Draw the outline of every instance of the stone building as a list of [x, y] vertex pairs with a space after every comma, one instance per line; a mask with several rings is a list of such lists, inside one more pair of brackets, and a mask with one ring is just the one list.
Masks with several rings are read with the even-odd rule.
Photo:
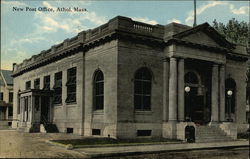
[[8, 126], [10, 123], [11, 125], [13, 110], [13, 78], [11, 77], [12, 73], [12, 71], [8, 70], [0, 70], [0, 128]]
[[57, 126], [59, 132], [65, 132], [88, 136], [97, 135], [121, 138], [150, 137], [160, 137], [185, 139], [185, 128], [192, 125], [195, 129], [196, 138], [205, 140], [207, 135], [202, 135], [204, 131], [212, 132], [209, 134], [222, 139], [236, 138], [236, 134], [246, 128], [245, 112], [246, 108], [246, 87], [245, 78], [247, 55], [245, 47], [235, 45], [227, 41], [206, 23], [194, 27], [173, 23], [166, 25], [151, 25], [131, 20], [130, 18], [118, 16], [97, 28], [81, 32], [73, 38], [64, 40], [61, 44], [53, 46], [49, 49], [24, 60], [21, 64], [15, 64], [13, 69], [14, 85], [14, 118], [13, 127], [23, 128], [27, 131], [39, 131], [40, 124], [52, 123]]

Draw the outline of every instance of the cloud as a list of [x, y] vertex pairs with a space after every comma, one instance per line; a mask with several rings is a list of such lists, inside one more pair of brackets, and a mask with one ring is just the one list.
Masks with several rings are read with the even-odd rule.
[[177, 19], [174, 18], [169, 20], [168, 19], [167, 23], [172, 23], [172, 22], [176, 23], [180, 23], [181, 25], [181, 21]]
[[15, 7], [23, 6], [27, 5], [25, 3], [18, 1], [2, 1], [0, 2], [4, 5], [16, 6]]
[[11, 70], [12, 68], [12, 64], [15, 63], [20, 63], [25, 59], [31, 56], [27, 53], [27, 52], [19, 50], [20, 49], [14, 48], [12, 49], [3, 49], [2, 54], [4, 55], [8, 55], [9, 58], [6, 59], [1, 61], [1, 68], [4, 69]]
[[[212, 7], [214, 7], [218, 5], [227, 5], [227, 2], [215, 1], [211, 1], [213, 2], [208, 2], [208, 4], [203, 5], [197, 8], [196, 13], [198, 15], [202, 14], [204, 11]], [[188, 16], [185, 20], [185, 22], [189, 24], [193, 22], [194, 18], [194, 14], [193, 10], [191, 11], [189, 11]]]
[[55, 11], [57, 8], [53, 6], [49, 3], [46, 1], [44, 1], [42, 2], [43, 6], [44, 6], [48, 8], [53, 8]]
[[149, 18], [145, 17], [132, 17], [133, 20], [138, 21], [149, 24], [154, 25], [158, 24], [158, 22], [154, 20], [150, 20]]
[[25, 37], [27, 38], [23, 38], [16, 40], [17, 39], [13, 39], [10, 43], [12, 45], [18, 44], [29, 43], [34, 43], [38, 42], [42, 40], [47, 40], [43, 37]]
[[87, 20], [97, 25], [101, 25], [107, 22], [108, 21], [105, 17], [101, 16], [96, 16], [98, 15], [94, 12], [87, 12], [82, 16], [81, 17], [82, 19]]
[[[202, 14], [204, 12], [208, 9], [219, 5], [227, 6], [232, 13], [237, 15], [241, 14], [244, 15], [242, 14], [248, 15], [249, 13], [249, 7], [247, 6], [243, 6], [238, 9], [232, 4], [228, 2], [224, 1], [212, 1], [208, 2], [208, 3], [197, 8], [196, 13], [198, 15]], [[194, 18], [194, 13], [193, 11], [194, 10], [188, 12], [188, 14], [187, 19], [186, 17], [185, 21], [187, 24], [191, 24], [193, 22]]]
[[[36, 31], [34, 31], [34, 34], [42, 34], [56, 32], [60, 29], [67, 32], [68, 33], [77, 33], [83, 29], [87, 29], [88, 27], [83, 23], [87, 20], [87, 24], [94, 24], [94, 26], [102, 25], [103, 24], [107, 22], [107, 21], [106, 17], [100, 16], [98, 15], [94, 12], [84, 12], [80, 13], [76, 12], [59, 12], [47, 13], [41, 12], [37, 12], [35, 13], [35, 17], [39, 22], [39, 24], [36, 24]], [[50, 3], [45, 1], [44, 3], [43, 1], [43, 5], [50, 8], [54, 8], [54, 10], [58, 9], [55, 7]], [[79, 6], [81, 4], [82, 7], [82, 3], [79, 2]], [[58, 3], [58, 7], [62, 7], [64, 6], [60, 6]], [[60, 5], [65, 5], [65, 3], [64, 3]], [[68, 7], [71, 5], [69, 4], [70, 5], [66, 7]], [[74, 17], [69, 17], [72, 16]]]
[[238, 9], [236, 9], [234, 5], [230, 4], [230, 9], [232, 13], [237, 15], [244, 14], [249, 14], [249, 6], [243, 6]]

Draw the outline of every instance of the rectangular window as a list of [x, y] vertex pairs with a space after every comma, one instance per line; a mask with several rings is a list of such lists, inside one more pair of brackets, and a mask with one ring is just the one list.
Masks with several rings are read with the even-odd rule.
[[67, 128], [66, 132], [67, 130], [67, 133], [73, 133], [73, 128]]
[[59, 72], [55, 74], [54, 85], [54, 104], [61, 104], [62, 102], [62, 72]]
[[66, 82], [67, 90], [67, 94], [66, 103], [76, 102], [76, 67], [70, 69], [68, 69], [67, 74], [67, 84]]
[[13, 116], [13, 107], [9, 107], [8, 116]]
[[9, 92], [9, 103], [13, 103], [13, 92]]
[[0, 100], [3, 101], [3, 92], [0, 92]]
[[45, 76], [44, 79], [44, 85], [43, 90], [50, 90], [50, 76], [48, 75], [49, 76]]
[[40, 79], [38, 77], [36, 80], [35, 78], [34, 85], [34, 89], [40, 89]]
[[25, 89], [27, 90], [31, 89], [31, 81], [27, 81], [25, 85]]
[[92, 129], [92, 135], [101, 135], [101, 130], [99, 129]]
[[151, 131], [153, 130], [137, 130], [137, 136], [151, 136]]

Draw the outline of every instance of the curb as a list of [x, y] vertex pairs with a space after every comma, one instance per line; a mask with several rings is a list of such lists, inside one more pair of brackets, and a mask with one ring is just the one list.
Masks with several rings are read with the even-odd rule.
[[112, 152], [104, 153], [98, 152], [100, 153], [87, 152], [81, 151], [81, 153], [87, 154], [90, 158], [94, 158], [109, 157], [127, 156], [132, 155], [150, 154], [158, 153], [173, 152], [193, 151], [198, 150], [208, 150], [225, 149], [242, 148], [248, 148], [249, 146], [249, 144], [242, 144], [240, 145], [231, 145], [223, 146], [205, 147], [194, 147], [186, 148], [171, 150], [161, 150], [143, 151], [138, 151], [124, 152]]
[[48, 140], [45, 141], [45, 142], [53, 145], [56, 146], [62, 147], [68, 150], [72, 150], [74, 148], [72, 144], [66, 144], [68, 145], [64, 144], [63, 144], [55, 142]]

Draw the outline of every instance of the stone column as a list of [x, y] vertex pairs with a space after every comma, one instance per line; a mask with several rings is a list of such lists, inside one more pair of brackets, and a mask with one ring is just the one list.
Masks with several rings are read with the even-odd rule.
[[8, 120], [9, 108], [8, 106], [6, 109], [6, 120]]
[[225, 121], [225, 67], [223, 64], [220, 68], [220, 87], [219, 85], [220, 91], [220, 121], [223, 121], [221, 122]]
[[178, 120], [180, 121], [184, 121], [184, 59], [180, 59], [178, 63]]
[[35, 109], [34, 111], [35, 107], [34, 108], [35, 104], [35, 98], [33, 94], [31, 97], [31, 120], [32, 124], [34, 121], [34, 117]]
[[219, 105], [218, 99], [219, 95], [218, 91], [219, 89], [218, 85], [219, 87], [218, 81], [219, 83], [218, 75], [219, 77], [218, 72], [218, 64], [213, 64], [212, 71], [212, 95], [211, 100], [212, 100], [211, 104], [212, 102], [212, 107], [211, 122], [216, 122], [214, 123], [218, 122], [219, 116], [218, 103]]
[[168, 64], [167, 59], [164, 59], [163, 62], [163, 121], [165, 122], [169, 119], [167, 118], [168, 114], [167, 114], [168, 112], [168, 108], [167, 108], [169, 103], [167, 103], [168, 101]]
[[176, 121], [177, 117], [177, 63], [176, 58], [170, 58], [170, 69], [169, 73], [170, 71], [169, 84], [169, 121]]
[[24, 108], [23, 110], [24, 104], [24, 97], [21, 97], [21, 101], [20, 104], [21, 102], [20, 106], [20, 110], [21, 122], [25, 121], [24, 120]]

